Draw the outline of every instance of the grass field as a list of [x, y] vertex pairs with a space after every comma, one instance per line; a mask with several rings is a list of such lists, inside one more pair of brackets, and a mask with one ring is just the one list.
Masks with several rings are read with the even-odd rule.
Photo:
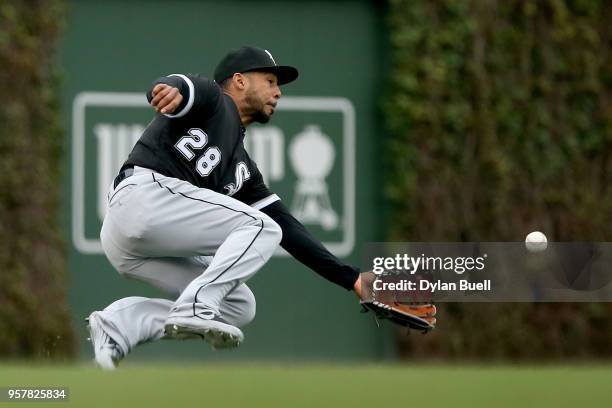
[[[62, 367], [5, 365], [0, 371], [0, 386], [69, 386], [70, 397], [68, 402], [54, 403], [34, 403], [36, 407], [49, 406], [108, 407], [114, 408], [133, 407], [316, 407], [498, 407], [595, 407], [612, 406], [612, 394], [608, 388], [612, 382], [612, 367], [600, 366], [506, 367], [449, 366], [312, 365], [214, 364], [216, 365], [178, 367], [174, 365], [134, 365], [123, 367], [114, 372], [102, 372], [90, 366], [68, 366]], [[19, 402], [20, 407], [31, 405]], [[15, 405], [11, 402], [0, 405]]]

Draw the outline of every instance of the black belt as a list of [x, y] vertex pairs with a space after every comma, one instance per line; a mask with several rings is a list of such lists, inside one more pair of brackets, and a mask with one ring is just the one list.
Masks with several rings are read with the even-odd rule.
[[114, 180], [113, 187], [114, 188], [115, 188], [125, 179], [133, 175], [134, 171], [133, 167], [130, 167], [123, 169]]

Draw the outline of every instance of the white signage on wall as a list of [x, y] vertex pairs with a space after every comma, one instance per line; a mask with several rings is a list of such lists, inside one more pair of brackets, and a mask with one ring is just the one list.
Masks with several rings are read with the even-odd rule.
[[[277, 107], [277, 112], [326, 112], [339, 113], [342, 119], [341, 134], [335, 135], [341, 142], [334, 145], [331, 135], [318, 123], [308, 123], [296, 134], [288, 134], [278, 126], [272, 125], [260, 126], [249, 129], [245, 138], [245, 147], [257, 165], [267, 184], [272, 187], [285, 178], [288, 169], [298, 178], [290, 196], [282, 197], [296, 218], [307, 226], [317, 226], [326, 231], [337, 231], [342, 239], [325, 242], [326, 247], [338, 256], [348, 256], [354, 247], [355, 235], [355, 115], [353, 105], [346, 98], [326, 97], [282, 97]], [[103, 253], [99, 237], [86, 234], [86, 220], [90, 219], [92, 210], [100, 223], [104, 216], [108, 188], [145, 127], [145, 123], [126, 123], [119, 121], [102, 121], [94, 123], [87, 118], [88, 108], [151, 109], [141, 93], [81, 92], [73, 101], [72, 144], [72, 240], [78, 251], [88, 254]], [[330, 198], [330, 188], [327, 177], [334, 166], [341, 166], [342, 185], [334, 188], [342, 188], [342, 202], [334, 207]], [[86, 149], [95, 150], [95, 177], [87, 174], [93, 166], [86, 166]], [[86, 197], [92, 190], [86, 188], [86, 183], [95, 183], [95, 200]], [[96, 201], [95, 210], [88, 203]], [[340, 146], [341, 151], [336, 151], [336, 146]], [[286, 254], [281, 250], [278, 255]]]

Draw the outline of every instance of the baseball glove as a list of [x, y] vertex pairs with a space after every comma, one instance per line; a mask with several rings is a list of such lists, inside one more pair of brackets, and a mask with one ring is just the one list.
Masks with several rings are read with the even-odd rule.
[[398, 325], [422, 332], [427, 333], [435, 327], [436, 319], [435, 317], [436, 309], [435, 305], [429, 303], [423, 304], [410, 303], [408, 304], [396, 302], [384, 302], [373, 300], [371, 301], [362, 301], [361, 304], [365, 312], [372, 311], [377, 319], [387, 319]]

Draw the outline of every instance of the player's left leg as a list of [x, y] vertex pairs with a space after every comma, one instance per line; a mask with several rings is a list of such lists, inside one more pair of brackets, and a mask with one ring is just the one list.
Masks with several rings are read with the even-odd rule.
[[[164, 338], [164, 325], [174, 302], [167, 299], [132, 296], [120, 299], [114, 302], [101, 311], [97, 311], [90, 315], [90, 325], [94, 324], [99, 325], [107, 335], [117, 343], [119, 354], [114, 358], [118, 361], [130, 352], [136, 345], [158, 340]], [[254, 295], [246, 284], [242, 284], [229, 294], [220, 305], [220, 315], [219, 319], [228, 324], [238, 327], [244, 327], [254, 319], [256, 309]]]
[[[134, 296], [117, 300], [103, 310], [92, 313], [89, 318], [90, 336], [95, 349], [96, 361], [104, 368], [112, 368], [138, 344], [155, 341], [164, 337], [164, 325], [174, 301], [166, 299], [138, 297]], [[208, 266], [212, 257], [201, 256], [192, 258], [167, 258], [151, 259], [132, 267], [126, 276], [146, 282], [166, 292], [175, 299], [190, 282]], [[243, 327], [254, 319], [256, 308], [255, 297], [246, 284], [241, 284], [224, 298], [219, 307], [219, 320], [237, 327]]]

